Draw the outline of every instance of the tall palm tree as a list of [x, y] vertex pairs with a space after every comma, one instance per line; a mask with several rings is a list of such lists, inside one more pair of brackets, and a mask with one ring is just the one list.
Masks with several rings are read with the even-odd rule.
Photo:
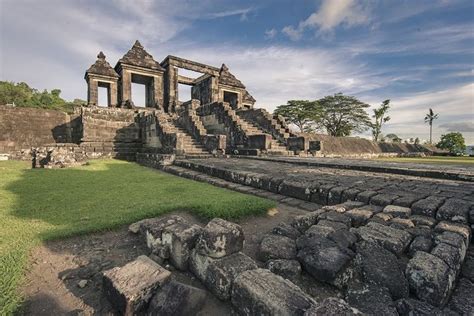
[[424, 119], [425, 123], [428, 123], [430, 126], [430, 145], [432, 142], [432, 129], [433, 121], [438, 118], [439, 114], [438, 113], [434, 113], [432, 109], [430, 107], [429, 111], [428, 115], [427, 113]]

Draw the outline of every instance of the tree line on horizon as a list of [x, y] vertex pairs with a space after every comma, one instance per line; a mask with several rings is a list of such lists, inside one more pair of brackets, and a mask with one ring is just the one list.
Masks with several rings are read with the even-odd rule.
[[71, 112], [75, 106], [85, 105], [86, 101], [79, 99], [75, 99], [71, 102], [64, 100], [60, 95], [62, 90], [58, 89], [53, 89], [50, 91], [46, 90], [40, 91], [29, 86], [27, 83], [23, 82], [16, 83], [7, 81], [0, 81], [0, 105], [4, 105], [9, 104], [20, 107], [29, 107], [46, 109], [59, 110], [67, 112]]
[[[384, 100], [379, 107], [373, 109], [373, 115], [370, 117], [367, 111], [370, 105], [359, 100], [353, 96], [348, 96], [341, 93], [337, 93], [314, 101], [306, 100], [289, 100], [286, 104], [278, 106], [274, 111], [274, 115], [279, 115], [283, 117], [285, 121], [296, 126], [301, 133], [325, 132], [329, 135], [337, 137], [349, 136], [354, 132], [360, 133], [370, 129], [372, 133], [372, 139], [377, 142], [389, 139], [394, 142], [401, 142], [401, 140], [396, 134], [388, 134], [384, 137], [382, 133], [382, 128], [391, 118], [388, 114], [390, 107], [390, 99]], [[435, 145], [439, 148], [448, 150], [451, 154], [460, 155], [464, 153], [466, 149], [464, 138], [462, 134], [458, 132], [451, 132], [441, 136], [441, 140]], [[438, 119], [439, 115], [430, 108], [424, 119], [425, 123], [429, 124], [430, 130], [430, 137], [429, 144], [432, 144], [432, 129], [434, 120]], [[418, 138], [414, 142], [417, 146], [420, 142]]]

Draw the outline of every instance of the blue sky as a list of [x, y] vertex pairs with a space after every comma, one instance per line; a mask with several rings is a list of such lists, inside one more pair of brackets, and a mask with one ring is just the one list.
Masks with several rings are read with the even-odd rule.
[[428, 138], [428, 127], [423, 122], [424, 115], [431, 106], [441, 117], [435, 122], [434, 137], [450, 131], [461, 131], [469, 144], [474, 144], [474, 2], [457, 0], [411, 0], [373, 1], [339, 0], [305, 1], [263, 0], [259, 1], [203, 0], [199, 1], [181, 0], [170, 1], [122, 0], [94, 1], [74, 0], [0, 0], [0, 80], [24, 81], [39, 89], [60, 88], [65, 99], [86, 98], [86, 84], [83, 78], [84, 72], [95, 60], [98, 52], [103, 50], [112, 66], [128, 50], [137, 38], [158, 61], [171, 54], [218, 66], [225, 63], [236, 76], [240, 78], [257, 101], [257, 106], [271, 110], [291, 99], [315, 99], [338, 92], [356, 96], [363, 101], [376, 106], [386, 99], [392, 99], [391, 120], [384, 129], [384, 133], [395, 133], [403, 138], [412, 137]]

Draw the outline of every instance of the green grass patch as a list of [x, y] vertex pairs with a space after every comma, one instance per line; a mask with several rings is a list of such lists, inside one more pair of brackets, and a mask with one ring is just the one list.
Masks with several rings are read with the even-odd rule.
[[470, 166], [474, 166], [474, 157], [461, 157], [439, 156], [431, 156], [429, 157], [400, 157], [382, 158], [378, 158], [378, 160], [393, 162], [399, 162], [427, 164], [442, 164], [449, 165]]
[[29, 250], [42, 241], [61, 238], [91, 232], [109, 230], [144, 218], [157, 216], [177, 210], [185, 210], [206, 218], [219, 217], [229, 219], [234, 219], [250, 215], [263, 214], [270, 208], [275, 207], [275, 202], [253, 196], [247, 195], [178, 177], [130, 163], [114, 160], [96, 160], [85, 166], [67, 169], [29, 169], [29, 163], [13, 161], [0, 162], [0, 315], [11, 315], [22, 303], [17, 289], [23, 276]]

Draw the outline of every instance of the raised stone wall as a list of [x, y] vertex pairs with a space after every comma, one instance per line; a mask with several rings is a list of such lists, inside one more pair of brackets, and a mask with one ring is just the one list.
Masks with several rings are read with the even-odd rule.
[[320, 142], [320, 149], [316, 154], [317, 156], [330, 157], [343, 157], [366, 158], [381, 156], [386, 156], [413, 155], [416, 153], [417, 155], [424, 154], [430, 155], [434, 152], [440, 151], [433, 146], [398, 143], [390, 143], [374, 142], [366, 139], [354, 137], [337, 137], [319, 134], [302, 134], [308, 141], [305, 150], [311, 150], [311, 143], [316, 142]]
[[22, 108], [2, 105], [0, 108], [0, 153], [4, 153], [13, 154], [19, 151], [35, 147], [53, 143], [67, 143], [76, 142], [79, 127], [77, 123], [77, 115], [69, 115], [63, 112], [52, 110], [47, 110], [31, 108]]

